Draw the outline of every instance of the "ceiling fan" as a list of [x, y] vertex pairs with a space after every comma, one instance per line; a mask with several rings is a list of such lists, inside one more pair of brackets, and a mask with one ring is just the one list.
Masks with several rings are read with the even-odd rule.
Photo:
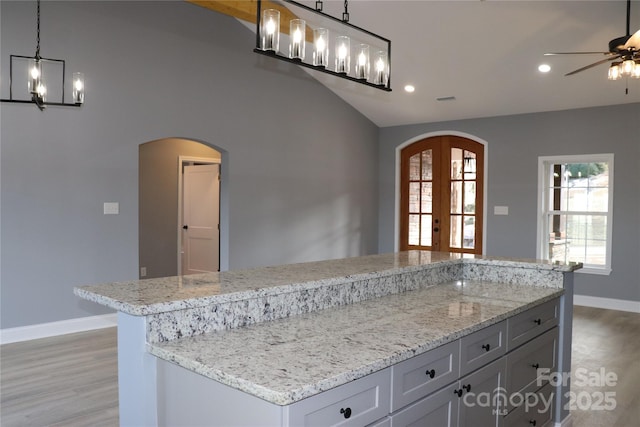
[[568, 73], [564, 76], [570, 76], [599, 65], [605, 63], [613, 61], [610, 67], [608, 79], [613, 80], [617, 80], [625, 76], [640, 78], [640, 29], [632, 35], [630, 33], [630, 14], [631, 0], [627, 0], [626, 31], [626, 35], [614, 39], [609, 42], [609, 51], [605, 52], [559, 52], [545, 53], [544, 56], [559, 55], [584, 54], [598, 54], [607, 56], [606, 58], [593, 63]]

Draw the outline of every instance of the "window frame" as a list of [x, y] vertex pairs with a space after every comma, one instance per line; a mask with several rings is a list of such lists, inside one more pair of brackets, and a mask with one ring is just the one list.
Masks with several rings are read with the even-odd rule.
[[[606, 214], [607, 227], [606, 232], [606, 251], [605, 264], [601, 266], [586, 265], [576, 272], [581, 273], [607, 275], [611, 273], [613, 214], [614, 174], [614, 153], [603, 153], [601, 154], [546, 156], [538, 156], [538, 186], [537, 245], [536, 250], [537, 258], [549, 260], [549, 248], [550, 221], [546, 219], [553, 212], [573, 212], [549, 209], [550, 191], [552, 185], [549, 181], [552, 165], [566, 163], [608, 163], [608, 208]], [[582, 214], [589, 215], [596, 214], [595, 212], [578, 212]], [[600, 216], [604, 213], [596, 213]]]

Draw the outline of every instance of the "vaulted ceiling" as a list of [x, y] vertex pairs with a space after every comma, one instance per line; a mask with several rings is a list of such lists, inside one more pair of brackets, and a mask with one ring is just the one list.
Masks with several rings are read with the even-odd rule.
[[[564, 74], [601, 59], [604, 55], [578, 55], [544, 56], [544, 52], [608, 51], [608, 41], [626, 34], [626, 0], [590, 1], [520, 0], [504, 1], [351, 0], [348, 4], [351, 23], [392, 40], [392, 92], [388, 93], [313, 71], [308, 72], [380, 127], [473, 118], [640, 102], [640, 79], [607, 80], [607, 64], [600, 65], [567, 78]], [[251, 12], [239, 17], [237, 11], [253, 5], [254, 1], [192, 1], [245, 20], [251, 19]], [[640, 1], [631, 1], [631, 34], [640, 29]], [[337, 17], [341, 16], [345, 2], [324, 0], [324, 12]], [[550, 65], [552, 70], [545, 74], [538, 72], [538, 66], [543, 63]], [[408, 93], [402, 88], [407, 84], [415, 85], [415, 92]], [[316, 1], [300, 1], [312, 8]]]

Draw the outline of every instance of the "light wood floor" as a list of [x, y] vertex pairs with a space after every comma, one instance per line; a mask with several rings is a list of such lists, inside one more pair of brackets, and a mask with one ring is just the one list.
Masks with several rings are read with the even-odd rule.
[[[0, 346], [0, 423], [1, 427], [22, 426], [114, 426], [118, 425], [117, 366], [117, 348], [115, 328]], [[640, 383], [640, 314], [580, 307], [576, 307], [574, 318], [573, 351], [573, 370], [583, 368], [590, 372], [599, 372], [601, 368], [618, 376], [616, 387], [602, 387], [594, 386], [572, 387], [577, 407], [572, 413], [574, 427], [640, 427], [640, 394], [637, 390]], [[612, 411], [578, 409], [587, 403], [587, 398], [594, 402], [599, 392], [615, 391], [616, 408]]]

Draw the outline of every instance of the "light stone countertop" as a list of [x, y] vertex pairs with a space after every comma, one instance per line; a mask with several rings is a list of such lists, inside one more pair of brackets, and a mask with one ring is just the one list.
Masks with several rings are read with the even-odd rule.
[[375, 372], [449, 342], [561, 295], [565, 292], [561, 288], [526, 286], [463, 280], [310, 313], [298, 316], [166, 342], [146, 345], [150, 353], [200, 374], [278, 405], [287, 405]]
[[432, 266], [447, 264], [471, 264], [481, 266], [496, 266], [567, 272], [580, 268], [579, 264], [554, 264], [547, 261], [489, 257], [474, 255], [439, 252], [417, 251], [402, 252], [324, 261], [212, 273], [151, 279], [76, 287], [73, 292], [80, 297], [128, 314], [139, 316], [257, 298], [265, 296], [316, 288], [352, 280], [363, 280], [382, 277]]

